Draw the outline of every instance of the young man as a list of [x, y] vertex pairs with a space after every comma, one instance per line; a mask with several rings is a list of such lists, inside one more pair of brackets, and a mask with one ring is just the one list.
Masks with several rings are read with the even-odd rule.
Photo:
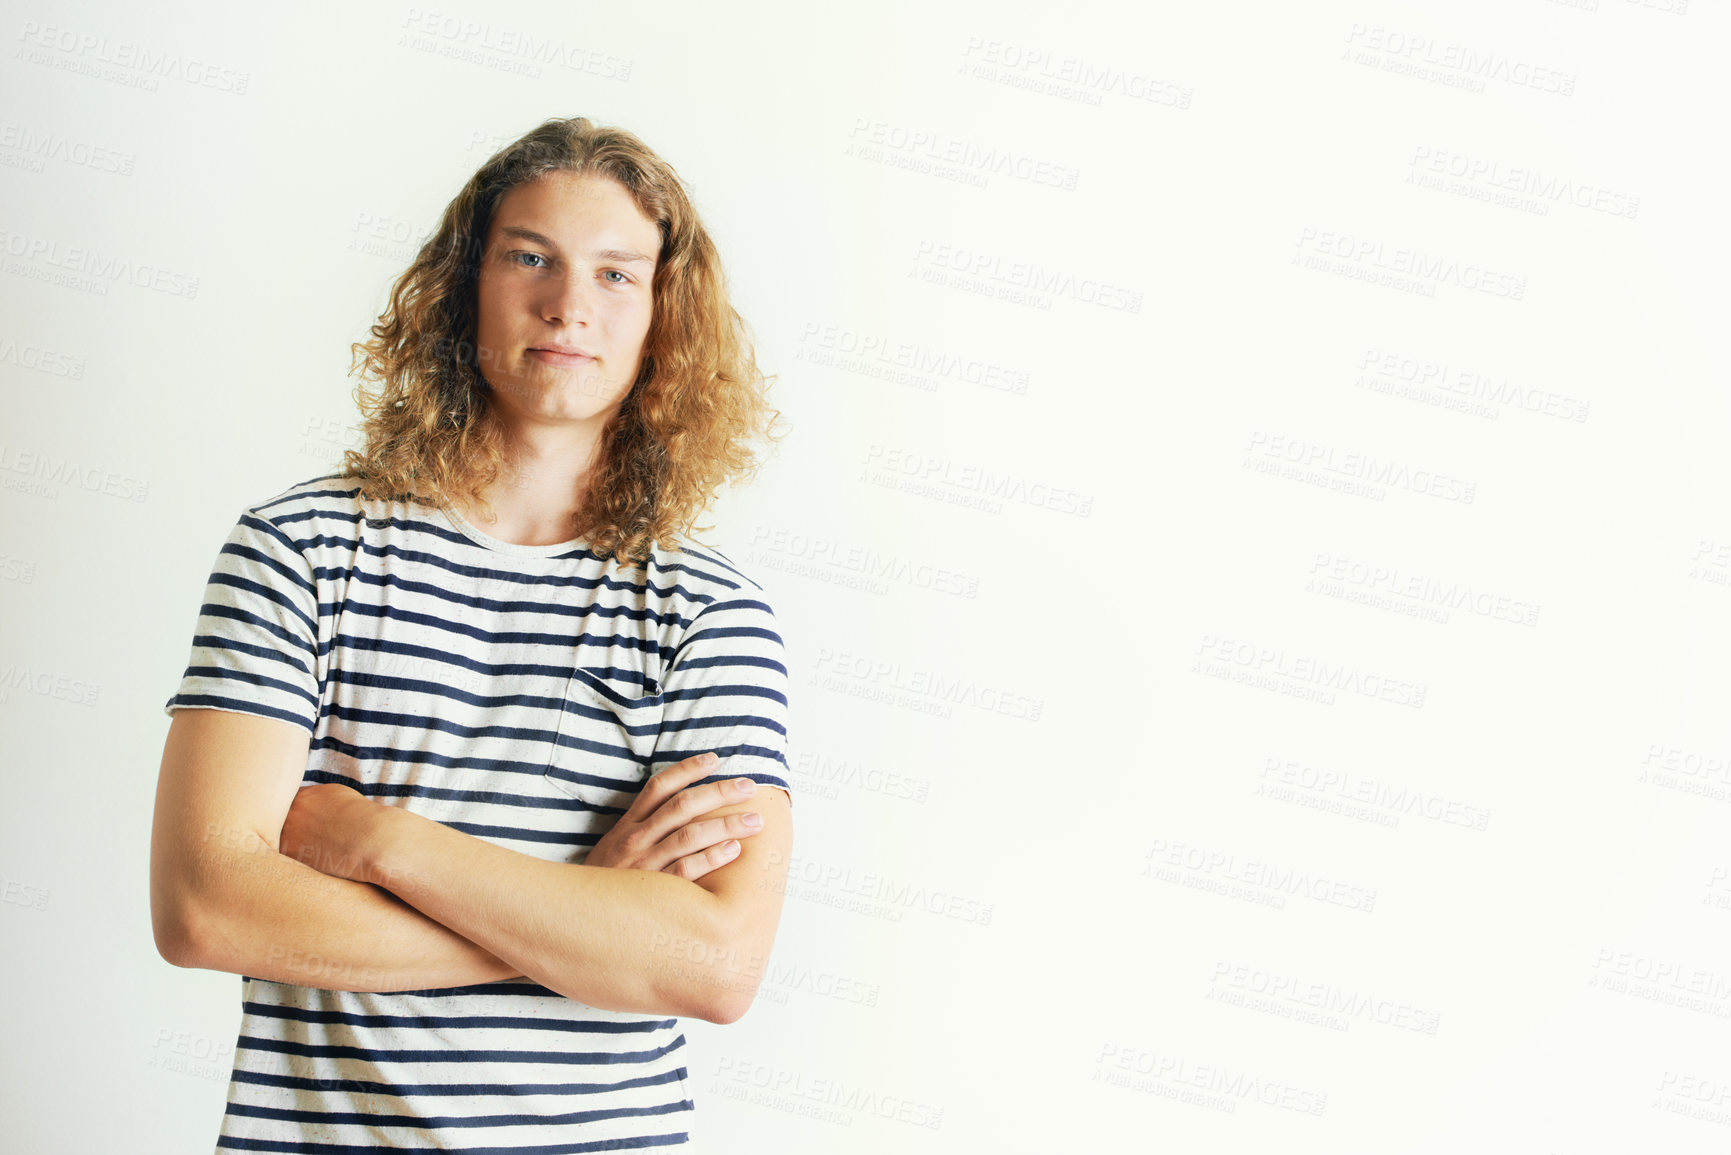
[[367, 1147], [579, 1150], [683, 1144], [692, 1107], [677, 1016], [731, 1024], [749, 1007], [777, 931], [790, 844], [784, 649], [762, 589], [715, 551], [680, 542], [720, 484], [755, 468], [750, 446], [774, 417], [713, 249], [674, 171], [631, 134], [576, 119], [549, 121], [488, 160], [453, 201], [362, 346], [366, 446], [339, 473], [298, 484], [243, 514], [214, 565], [165, 745], [152, 840], [151, 905], [159, 951], [172, 963], [243, 974], [243, 1015], [219, 1149], [344, 1151]]

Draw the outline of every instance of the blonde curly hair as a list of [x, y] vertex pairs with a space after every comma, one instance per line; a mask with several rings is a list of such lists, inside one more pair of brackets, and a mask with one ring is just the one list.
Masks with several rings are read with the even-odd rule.
[[722, 485], [754, 477], [761, 462], [753, 441], [773, 441], [779, 413], [768, 404], [766, 390], [774, 378], [759, 372], [744, 321], [730, 304], [718, 254], [675, 170], [630, 132], [579, 118], [549, 119], [488, 159], [447, 206], [438, 228], [394, 285], [388, 307], [371, 327], [371, 340], [352, 344], [351, 375], [361, 370], [354, 394], [363, 416], [364, 448], [345, 452], [342, 475], [357, 478], [366, 498], [438, 505], [459, 496], [477, 503], [488, 520], [493, 512], [480, 494], [509, 466], [501, 433], [488, 418], [491, 388], [476, 365], [477, 289], [481, 258], [496, 210], [506, 192], [554, 172], [607, 177], [624, 186], [643, 215], [658, 225], [662, 243], [652, 283], [653, 309], [638, 376], [605, 428], [572, 529], [595, 553], [643, 564], [652, 546], [676, 547], [681, 537], [711, 528], [694, 524]]

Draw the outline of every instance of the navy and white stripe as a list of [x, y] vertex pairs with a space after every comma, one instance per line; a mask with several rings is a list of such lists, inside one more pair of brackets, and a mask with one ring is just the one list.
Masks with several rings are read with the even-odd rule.
[[[724, 758], [712, 780], [744, 776], [787, 790], [785, 652], [763, 590], [716, 551], [694, 545], [654, 552], [646, 575], [576, 545], [520, 546], [499, 542], [454, 515], [424, 506], [363, 501], [353, 480], [332, 476], [301, 483], [243, 513], [218, 555], [205, 593], [184, 678], [164, 710], [201, 706], [274, 717], [306, 728], [311, 742], [303, 783], [339, 782], [467, 833], [545, 860], [580, 862], [650, 775], [703, 750]], [[527, 980], [430, 991], [375, 993], [320, 990], [245, 977], [242, 1022], [219, 1149], [336, 1152], [384, 1147], [494, 1151], [647, 1148], [684, 1143], [691, 1102], [677, 1019], [597, 1010]]]

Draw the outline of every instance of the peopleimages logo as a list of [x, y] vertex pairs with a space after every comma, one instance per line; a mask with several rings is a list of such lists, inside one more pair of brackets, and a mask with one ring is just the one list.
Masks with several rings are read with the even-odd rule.
[[853, 575], [880, 586], [885, 582], [895, 582], [917, 588], [972, 599], [978, 594], [979, 575], [955, 571], [924, 558], [908, 558], [895, 554], [882, 554], [870, 548], [846, 543], [821, 535], [812, 535], [758, 524], [748, 543], [764, 554], [757, 560], [771, 568], [801, 572], [830, 569]]
[[[108, 79], [122, 79], [121, 69], [141, 73], [127, 79], [154, 92], [160, 79], [172, 79], [236, 95], [246, 94], [251, 74], [222, 67], [173, 51], [157, 51], [142, 45], [28, 20], [24, 22], [17, 38], [23, 45], [18, 57]], [[55, 62], [46, 52], [60, 52], [63, 63]]]
[[0, 484], [9, 489], [23, 489], [53, 498], [57, 493], [47, 487], [54, 485], [64, 485], [135, 502], [144, 502], [148, 495], [148, 482], [125, 476], [101, 468], [80, 465], [68, 458], [55, 458], [48, 453], [23, 451], [0, 443], [0, 475], [15, 474], [36, 480], [14, 484], [12, 478], [0, 477]]
[[1156, 839], [1144, 858], [1141, 876], [1187, 886], [1187, 878], [1211, 880], [1220, 885], [1196, 887], [1225, 894], [1235, 882], [1280, 898], [1297, 897], [1366, 913], [1373, 912], [1379, 891], [1261, 859], [1240, 859], [1236, 854], [1185, 843]]
[[42, 171], [46, 160], [59, 160], [69, 164], [124, 176], [132, 176], [136, 163], [136, 154], [74, 138], [52, 131], [41, 131], [19, 124], [0, 124], [0, 148], [29, 159], [31, 171]]
[[[1301, 979], [1291, 975], [1222, 960], [1216, 962], [1210, 981], [1212, 987], [1264, 998], [1276, 1003], [1312, 1009], [1326, 1016], [1347, 1020], [1353, 1019], [1434, 1036], [1440, 1027], [1440, 1012], [1419, 1007], [1407, 1002], [1374, 997], [1352, 988], [1339, 986], [1330, 982]], [[1211, 988], [1207, 997], [1212, 1001], [1227, 1001]]]
[[1353, 23], [1347, 38], [1346, 58], [1355, 63], [1371, 65], [1428, 79], [1446, 77], [1472, 85], [1475, 91], [1482, 91], [1486, 81], [1496, 81], [1557, 95], [1572, 96], [1577, 79], [1576, 74], [1542, 66], [1492, 50], [1482, 50], [1462, 44], [1439, 43], [1428, 35], [1408, 33], [1375, 25]]
[[1320, 268], [1305, 257], [1325, 260], [1333, 257], [1372, 280], [1379, 274], [1388, 274], [1430, 287], [1446, 285], [1517, 301], [1524, 298], [1526, 278], [1489, 269], [1477, 264], [1429, 254], [1413, 248], [1386, 246], [1381, 240], [1304, 226], [1295, 245], [1300, 251], [1292, 262]]
[[1095, 106], [1101, 105], [1103, 95], [1114, 95], [1182, 110], [1189, 108], [1194, 93], [1191, 88], [1138, 71], [1100, 64], [1083, 58], [1059, 54], [1002, 40], [970, 36], [963, 50], [961, 71], [971, 76]]
[[[1634, 219], [1638, 212], [1641, 198], [1524, 165], [1509, 165], [1498, 159], [1473, 156], [1420, 144], [1410, 162], [1406, 183], [1422, 183], [1425, 176], [1454, 179], [1468, 185], [1529, 198], [1548, 212], [1549, 204], [1562, 203], [1616, 217]], [[1444, 188], [1442, 184], [1432, 184], [1425, 187]]]
[[1283, 464], [1296, 479], [1316, 478], [1338, 482], [1333, 488], [1362, 489], [1375, 494], [1377, 486], [1405, 489], [1414, 493], [1469, 505], [1475, 500], [1477, 483], [1364, 452], [1341, 450], [1322, 442], [1254, 429], [1246, 446], [1245, 468], [1261, 462], [1261, 472], [1281, 473]]
[[16, 663], [8, 663], [0, 672], [0, 703], [9, 702], [15, 694], [26, 693], [85, 706], [95, 706], [100, 692], [100, 685], [44, 670], [35, 669]]
[[1077, 169], [998, 147], [989, 148], [932, 129], [908, 127], [881, 120], [857, 116], [850, 134], [850, 154], [873, 160], [903, 155], [912, 160], [954, 165], [983, 185], [987, 176], [997, 175], [1067, 190], [1075, 189], [1079, 174]]
[[766, 1096], [761, 1103], [805, 1116], [809, 1109], [831, 1108], [843, 1114], [835, 1118], [820, 1116], [821, 1120], [851, 1125], [851, 1113], [933, 1130], [941, 1129], [944, 1107], [835, 1078], [823, 1077], [807, 1069], [794, 1070], [741, 1058], [721, 1058], [715, 1071], [716, 1089], [722, 1094], [730, 1084], [742, 1090], [750, 1088]]
[[1092, 1080], [1233, 1113], [1240, 1104], [1254, 1104], [1320, 1117], [1326, 1110], [1327, 1094], [1273, 1080], [1215, 1063], [1199, 1063], [1185, 1056], [1156, 1052], [1130, 1045], [1106, 1043], [1101, 1048]]
[[105, 295], [107, 284], [123, 282], [134, 286], [188, 299], [197, 298], [199, 278], [151, 264], [138, 262], [91, 248], [72, 246], [62, 247], [58, 241], [0, 230], [0, 253], [24, 263], [8, 261], [6, 271], [30, 276], [30, 269], [55, 270], [70, 277], [83, 279], [71, 287], [82, 288], [99, 286]]
[[1007, 263], [999, 256], [966, 247], [920, 240], [915, 248], [914, 264], [935, 273], [952, 273], [981, 282], [994, 282], [1003, 288], [1048, 296], [1068, 297], [1079, 302], [1132, 313], [1140, 313], [1144, 293], [1089, 278], [1078, 278], [1074, 274], [1021, 261]]
[[851, 687], [857, 687], [859, 696], [951, 718], [954, 705], [1037, 723], [1043, 712], [1044, 700], [961, 676], [950, 676], [939, 671], [822, 647], [814, 660], [814, 685], [852, 693]]
[[1409, 708], [1422, 708], [1428, 691], [1426, 686], [1311, 655], [1291, 654], [1285, 649], [1204, 634], [1196, 649], [1192, 671], [1215, 676], [1237, 672], [1256, 676], [1252, 683], [1272, 687], [1283, 683], [1323, 691], [1340, 691]]
[[437, 54], [514, 71], [538, 77], [542, 74], [534, 65], [548, 65], [611, 80], [629, 81], [634, 61], [537, 35], [532, 31], [501, 27], [410, 6], [401, 22], [398, 44], [422, 51], [437, 50]]
[[1026, 395], [1031, 374], [976, 358], [966, 358], [916, 342], [900, 341], [882, 332], [863, 332], [849, 327], [809, 321], [801, 335], [801, 349], [795, 352], [799, 358], [876, 377], [891, 369], [905, 371], [909, 382], [934, 389], [939, 380], [974, 385], [998, 392]]
[[1002, 509], [1000, 502], [1008, 501], [1082, 517], [1090, 516], [1093, 496], [1044, 481], [1033, 480], [1010, 473], [996, 473], [974, 464], [959, 463], [950, 458], [874, 443], [869, 446], [865, 456], [863, 480], [923, 496], [968, 498], [969, 502], [994, 514]]

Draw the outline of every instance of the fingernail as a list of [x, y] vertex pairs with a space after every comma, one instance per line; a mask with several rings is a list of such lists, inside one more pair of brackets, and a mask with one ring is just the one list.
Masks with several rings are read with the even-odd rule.
[[721, 852], [725, 855], [731, 855], [735, 853], [739, 850], [739, 843], [735, 840], [729, 840], [720, 846]]
[[750, 828], [757, 828], [762, 826], [762, 819], [760, 815], [754, 812], [749, 812], [742, 815], [742, 824]]
[[733, 784], [738, 791], [745, 794], [755, 793], [756, 785], [754, 780], [747, 778], [734, 779]]

